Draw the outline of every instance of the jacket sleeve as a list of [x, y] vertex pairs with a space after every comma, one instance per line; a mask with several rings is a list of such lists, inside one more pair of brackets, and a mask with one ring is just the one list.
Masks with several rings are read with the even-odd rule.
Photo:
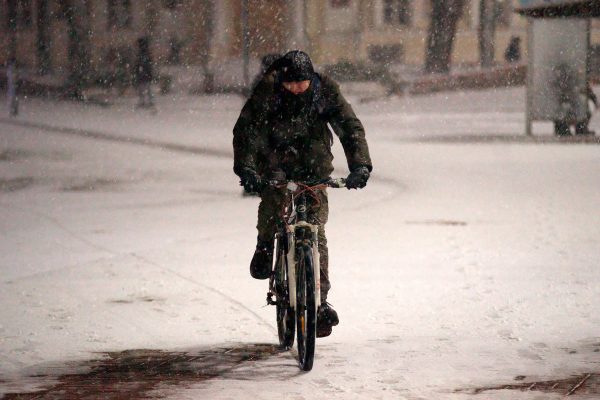
[[239, 177], [244, 168], [249, 168], [256, 171], [256, 150], [255, 145], [256, 137], [259, 132], [259, 127], [264, 121], [268, 112], [267, 106], [269, 89], [272, 88], [272, 83], [269, 78], [263, 78], [258, 84], [243, 107], [233, 130], [234, 171]]
[[322, 75], [323, 93], [325, 98], [326, 106], [325, 114], [328, 122], [342, 144], [350, 171], [363, 166], [368, 168], [370, 173], [372, 170], [372, 164], [366, 139], [364, 127], [361, 122], [356, 116], [351, 106], [342, 95], [338, 85], [332, 80]]

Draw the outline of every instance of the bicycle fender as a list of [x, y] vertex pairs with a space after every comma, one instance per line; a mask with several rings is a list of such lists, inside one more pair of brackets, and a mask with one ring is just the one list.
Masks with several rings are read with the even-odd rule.
[[295, 252], [295, 236], [293, 231], [288, 233], [288, 244], [287, 263], [288, 273], [289, 289], [288, 287], [289, 295], [289, 302], [292, 309], [296, 310], [296, 285]]

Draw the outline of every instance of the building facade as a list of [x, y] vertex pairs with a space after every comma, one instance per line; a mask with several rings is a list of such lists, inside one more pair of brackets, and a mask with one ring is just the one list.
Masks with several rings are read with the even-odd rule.
[[[0, 8], [1, 33], [4, 39], [0, 45], [0, 63], [4, 64], [13, 50], [20, 66], [60, 74], [68, 69], [70, 49], [73, 45], [68, 24], [73, 22], [65, 15], [64, 6], [74, 2], [82, 7], [79, 23], [85, 27], [88, 59], [92, 70], [99, 72], [131, 63], [136, 51], [136, 40], [143, 35], [149, 37], [154, 58], [158, 64], [195, 65], [210, 69], [218, 74], [219, 66], [242, 57], [244, 46], [243, 33], [246, 26], [248, 34], [247, 48], [251, 58], [256, 60], [265, 54], [299, 48], [307, 50], [317, 63], [324, 64], [343, 60], [354, 61], [377, 61], [383, 58], [393, 62], [417, 66], [423, 64], [431, 9], [431, 0], [103, 0], [4, 0]], [[480, 0], [465, 0], [466, 4], [455, 41], [453, 64], [477, 63], [479, 58], [478, 41], [479, 9]], [[526, 18], [513, 13], [513, 0], [496, 0], [497, 16], [495, 40], [495, 60], [503, 63], [503, 54], [511, 36], [522, 37], [522, 51], [526, 52]], [[593, 21], [592, 43], [600, 40], [598, 21]]]

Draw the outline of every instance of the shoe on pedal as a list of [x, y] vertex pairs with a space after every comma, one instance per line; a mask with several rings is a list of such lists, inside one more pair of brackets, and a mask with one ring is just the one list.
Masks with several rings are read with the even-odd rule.
[[319, 308], [317, 316], [317, 337], [324, 337], [329, 336], [332, 332], [332, 327], [339, 324], [339, 320], [337, 312], [332, 308], [330, 304], [325, 302]]
[[273, 251], [273, 243], [265, 242], [258, 242], [257, 246], [250, 265], [250, 273], [253, 278], [263, 280], [269, 278], [271, 271], [272, 267]]
[[330, 336], [332, 332], [332, 328], [331, 326], [323, 325], [317, 325], [317, 329], [316, 336], [317, 338], [321, 338], [325, 337]]

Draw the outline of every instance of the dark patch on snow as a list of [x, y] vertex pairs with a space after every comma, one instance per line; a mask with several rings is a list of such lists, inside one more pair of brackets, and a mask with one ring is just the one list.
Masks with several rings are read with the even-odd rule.
[[57, 399], [94, 399], [101, 398], [106, 400], [129, 399], [164, 398], [160, 391], [168, 392], [170, 386], [180, 389], [216, 378], [242, 380], [288, 379], [299, 373], [297, 368], [287, 368], [279, 363], [254, 363], [270, 359], [283, 352], [278, 346], [270, 344], [248, 344], [236, 346], [221, 347], [185, 352], [173, 352], [143, 349], [104, 353], [105, 358], [86, 362], [68, 369], [70, 372], [58, 377], [49, 375], [61, 367], [51, 366], [46, 369], [48, 374], [40, 373], [35, 375], [38, 379], [47, 380], [48, 385], [45, 389], [20, 393], [9, 393], [5, 395], [4, 400]]
[[130, 137], [102, 132], [82, 129], [52, 126], [47, 124], [13, 120], [0, 118], [1, 123], [38, 129], [50, 132], [99, 140], [145, 146], [165, 150], [212, 157], [229, 159], [234, 156], [231, 152], [186, 145], [177, 144], [149, 139]]
[[467, 223], [463, 221], [449, 220], [445, 220], [442, 219], [438, 220], [432, 220], [410, 221], [405, 221], [406, 224], [413, 225], [434, 225], [455, 226], [465, 226], [468, 224]]
[[148, 296], [142, 296], [140, 297], [128, 299], [117, 299], [108, 301], [108, 303], [119, 304], [132, 304], [136, 302], [148, 303], [159, 302], [164, 302], [165, 300], [166, 299], [156, 297]]
[[53, 161], [67, 161], [71, 159], [71, 155], [64, 152], [59, 151], [43, 152], [45, 153], [36, 152], [32, 152], [27, 150], [19, 149], [7, 149], [0, 151], [0, 162], [13, 162], [31, 159], [35, 158]]
[[108, 301], [108, 303], [119, 304], [133, 304], [134, 302], [134, 300], [123, 299], [119, 299], [117, 300], [112, 300]]
[[447, 135], [405, 138], [400, 141], [409, 141], [427, 143], [458, 144], [496, 143], [546, 143], [550, 144], [554, 143], [577, 144], [600, 144], [600, 136], [588, 135], [577, 135], [561, 137], [549, 135], [536, 136], [503, 134], [492, 134], [488, 135]]
[[[563, 379], [542, 381], [533, 381], [516, 384], [511, 384], [485, 387], [469, 389], [461, 389], [454, 391], [458, 393], [468, 393], [476, 395], [484, 392], [500, 390], [538, 391], [546, 393], [556, 393], [568, 396], [575, 394], [596, 395], [600, 395], [600, 373], [587, 373]], [[526, 380], [527, 376], [517, 376], [514, 380]]]
[[68, 185], [61, 187], [60, 191], [69, 192], [92, 192], [106, 190], [114, 190], [124, 182], [118, 180], [112, 179], [100, 178], [96, 178], [81, 182]]
[[0, 179], [0, 192], [6, 193], [11, 192], [16, 192], [14, 191], [22, 190], [34, 184], [35, 180], [31, 177], [19, 177], [21, 178], [4, 179]]
[[0, 151], [0, 162], [3, 161], [7, 161], [9, 162], [16, 161], [28, 158], [31, 154], [31, 153], [23, 150], [15, 149], [5, 149], [7, 150]]

